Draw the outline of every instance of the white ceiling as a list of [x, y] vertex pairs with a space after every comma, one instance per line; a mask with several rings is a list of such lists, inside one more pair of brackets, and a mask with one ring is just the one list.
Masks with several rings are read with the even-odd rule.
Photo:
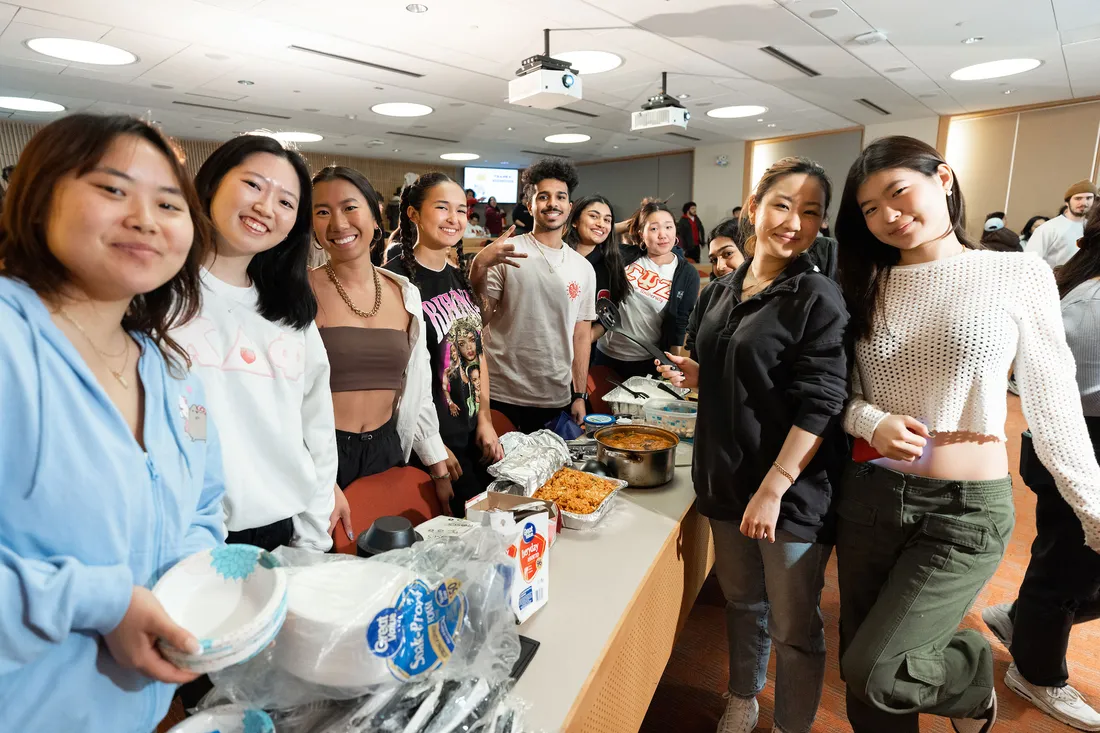
[[[1100, 3], [1095, 0], [797, 0], [475, 0], [418, 0], [430, 9], [419, 15], [404, 10], [410, 0], [23, 0], [17, 5], [0, 2], [0, 95], [41, 97], [62, 103], [71, 111], [128, 112], [159, 121], [168, 133], [181, 137], [224, 139], [236, 132], [260, 128], [318, 132], [326, 138], [302, 149], [426, 162], [445, 152], [476, 152], [484, 164], [521, 166], [544, 150], [585, 160], [686, 149], [702, 144], [786, 135], [1100, 94]], [[558, 110], [532, 110], [507, 103], [507, 86], [521, 59], [542, 51], [542, 29], [603, 28], [552, 33], [552, 51], [607, 50], [622, 56], [625, 64], [612, 72], [584, 77], [584, 100]], [[121, 68], [71, 64], [35, 54], [23, 45], [29, 38], [57, 35], [117, 45], [138, 55], [139, 62]], [[631, 134], [629, 114], [658, 89], [660, 72], [669, 70], [669, 93], [690, 95], [684, 102], [693, 114], [684, 140], [660, 131]], [[1023, 75], [982, 82], [955, 82], [948, 74], [965, 65], [1012, 57], [1035, 57], [1044, 65]], [[421, 118], [386, 118], [370, 112], [371, 105], [388, 101], [421, 102], [436, 110]], [[762, 118], [719, 120], [704, 116], [708, 107], [756, 103], [770, 108]], [[291, 44], [422, 74], [421, 79], [294, 50]], [[811, 79], [758, 50], [769, 44], [822, 74]], [[547, 134], [580, 131], [593, 137], [582, 145], [555, 146], [542, 141]], [[863, 47], [852, 40], [871, 29], [886, 32], [888, 40]], [[40, 123], [54, 116], [12, 112], [10, 119]], [[865, 97], [891, 113], [886, 117], [853, 101]], [[407, 138], [396, 133], [444, 138], [455, 143]], [[836, 14], [815, 20], [810, 14], [832, 8]], [[962, 44], [970, 36], [984, 36], [982, 43]]]

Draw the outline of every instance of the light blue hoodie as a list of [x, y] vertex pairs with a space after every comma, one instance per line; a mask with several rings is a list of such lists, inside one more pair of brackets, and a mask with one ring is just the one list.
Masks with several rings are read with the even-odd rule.
[[66, 336], [54, 324], [40, 298], [23, 283], [0, 275], [0, 731], [57, 731], [89, 733], [150, 733], [166, 713], [175, 688], [118, 666], [100, 638], [117, 627], [127, 610], [134, 584], [149, 587], [179, 559], [223, 541], [221, 454], [213, 424], [205, 420], [203, 387], [197, 377], [174, 378], [153, 342], [143, 338], [139, 372], [145, 391], [144, 418], [145, 451], [136, 441], [122, 417]]

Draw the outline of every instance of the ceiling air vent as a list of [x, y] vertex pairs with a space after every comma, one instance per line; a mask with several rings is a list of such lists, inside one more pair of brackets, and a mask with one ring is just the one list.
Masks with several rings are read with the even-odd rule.
[[695, 137], [688, 135], [680, 133], [674, 132], [669, 132], [665, 135], [685, 140], [694, 141], [701, 141], [701, 138]]
[[541, 157], [549, 157], [567, 159], [570, 157], [565, 155], [545, 151], [527, 150], [521, 150], [520, 152]]
[[461, 143], [459, 140], [450, 139], [418, 134], [393, 131], [389, 131], [384, 134], [415, 139], [455, 144]]
[[865, 98], [860, 98], [855, 100], [858, 103], [882, 115], [890, 115], [891, 113], [878, 105]]
[[171, 104], [192, 108], [212, 110], [272, 119], [287, 120], [292, 118], [287, 116], [226, 107], [210, 105], [174, 100]]
[[766, 46], [759, 49], [763, 52], [787, 65], [805, 75], [809, 77], [816, 77], [821, 75], [821, 73], [805, 65], [772, 46]]
[[375, 69], [389, 72], [415, 78], [421, 78], [425, 75], [419, 73], [375, 63], [370, 62], [354, 58], [296, 45], [289, 45], [290, 49], [312, 54], [335, 60], [342, 61]]
[[573, 114], [589, 118], [597, 118], [600, 116], [593, 113], [575, 109], [572, 109], [568, 107], [555, 108], [555, 111]]

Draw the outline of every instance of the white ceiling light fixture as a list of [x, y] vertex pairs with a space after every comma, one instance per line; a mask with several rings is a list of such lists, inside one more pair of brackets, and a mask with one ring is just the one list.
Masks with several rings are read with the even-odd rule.
[[421, 4], [408, 4], [405, 9], [409, 12], [416, 14], [424, 13], [428, 11], [428, 6]]
[[982, 63], [958, 69], [950, 75], [952, 79], [962, 81], [972, 81], [999, 78], [1019, 74], [1035, 69], [1043, 63], [1039, 60], [1028, 58], [1006, 59]]
[[552, 54], [553, 58], [568, 62], [579, 73], [583, 75], [589, 75], [607, 72], [615, 69], [622, 65], [623, 59], [616, 54], [604, 51], [573, 51]]
[[544, 140], [549, 143], [556, 144], [576, 144], [586, 142], [590, 140], [591, 136], [580, 133], [561, 133], [559, 134], [553, 134], [545, 137]]
[[418, 117], [430, 114], [434, 111], [432, 107], [423, 104], [402, 102], [390, 102], [377, 104], [371, 107], [371, 111], [380, 115], [395, 117]]
[[323, 140], [323, 136], [315, 133], [296, 131], [285, 131], [281, 132], [272, 132], [269, 136], [281, 142], [298, 143], [317, 142]]
[[72, 62], [100, 65], [117, 66], [132, 64], [139, 60], [136, 55], [126, 50], [105, 44], [89, 41], [67, 38], [48, 37], [31, 39], [25, 43], [28, 48], [40, 54]]
[[63, 105], [46, 100], [29, 98], [6, 96], [0, 96], [0, 109], [29, 112], [40, 112], [45, 113], [60, 112], [66, 109]]
[[456, 161], [466, 161], [477, 160], [480, 156], [474, 153], [446, 153], [439, 156], [442, 160]]
[[732, 106], [721, 107], [709, 110], [706, 113], [708, 117], [720, 119], [731, 119], [758, 116], [768, 111], [767, 107], [756, 105], [736, 105]]
[[968, 45], [978, 43], [984, 40], [984, 36], [973, 36], [967, 38], [962, 41], [963, 44]]
[[239, 85], [250, 86], [254, 85], [256, 83], [252, 81], [246, 79], [242, 79], [237, 82]]

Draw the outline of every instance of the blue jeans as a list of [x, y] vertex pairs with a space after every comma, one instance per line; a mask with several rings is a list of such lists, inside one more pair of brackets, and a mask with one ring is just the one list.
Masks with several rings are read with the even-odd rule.
[[740, 532], [739, 523], [710, 519], [715, 548], [715, 570], [726, 601], [727, 630], [729, 647], [730, 693], [743, 698], [753, 698], [764, 689], [771, 647], [774, 642], [777, 653], [774, 724], [785, 733], [810, 733], [820, 701], [825, 673], [826, 651], [820, 600], [826, 566], [831, 552], [831, 546], [804, 542], [781, 530], [775, 543], [747, 538]]

